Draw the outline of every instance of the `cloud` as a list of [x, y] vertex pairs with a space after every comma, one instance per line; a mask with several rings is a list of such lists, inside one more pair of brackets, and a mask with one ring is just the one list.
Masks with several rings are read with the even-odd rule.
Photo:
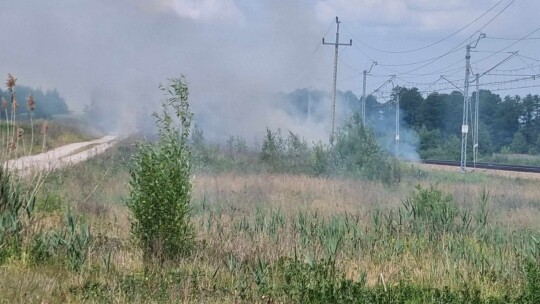
[[416, 29], [425, 30], [454, 29], [456, 25], [468, 20], [473, 20], [486, 9], [496, 2], [492, 0], [481, 0], [474, 3], [464, 0], [319, 0], [315, 6], [318, 18], [324, 20], [336, 15], [352, 21], [359, 22], [368, 27], [378, 27], [382, 26], [396, 29], [400, 29], [397, 27], [413, 27]]
[[182, 18], [186, 18], [191, 20], [207, 22], [237, 22], [243, 19], [242, 13], [234, 1], [235, 0], [152, 0], [150, 6], [142, 4], [149, 9], [164, 13], [172, 12]]
[[405, 18], [407, 10], [405, 1], [381, 0], [323, 0], [317, 2], [315, 8], [318, 18], [322, 20], [328, 19], [332, 16], [338, 15], [351, 20], [360, 20], [364, 23], [369, 24], [404, 24], [410, 21]]

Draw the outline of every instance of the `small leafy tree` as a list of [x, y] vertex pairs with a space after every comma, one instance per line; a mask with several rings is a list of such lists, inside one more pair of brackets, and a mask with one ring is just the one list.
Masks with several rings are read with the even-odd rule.
[[261, 155], [261, 160], [272, 167], [276, 166], [279, 159], [283, 157], [283, 151], [284, 149], [280, 131], [274, 132], [268, 128], [266, 130], [266, 135], [263, 140]]
[[158, 142], [154, 144], [146, 142], [138, 143], [136, 152], [132, 158], [132, 164], [130, 170], [130, 193], [127, 200], [127, 204], [133, 216], [132, 227], [132, 232], [142, 248], [145, 262], [156, 259], [161, 262], [179, 257], [188, 254], [193, 246], [195, 237], [194, 228], [190, 220], [189, 207], [192, 190], [189, 139], [190, 127], [193, 114], [190, 112], [188, 100], [188, 87], [184, 77], [176, 79], [171, 79], [168, 85], [160, 87], [167, 95], [162, 104], [162, 114], [154, 114], [158, 126], [159, 138]]
[[339, 131], [333, 148], [331, 157], [333, 157], [334, 165], [338, 173], [343, 173], [375, 180], [380, 180], [387, 184], [391, 184], [399, 182], [399, 166], [394, 165], [390, 158], [382, 149], [377, 142], [374, 133], [363, 125], [361, 118], [357, 112], [351, 118]]
[[314, 145], [313, 150], [312, 169], [315, 176], [323, 176], [327, 174], [328, 168], [328, 152], [326, 148], [320, 140], [319, 142]]

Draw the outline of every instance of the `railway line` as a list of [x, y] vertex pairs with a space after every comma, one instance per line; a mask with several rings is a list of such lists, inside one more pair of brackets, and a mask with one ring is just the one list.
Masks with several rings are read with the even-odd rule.
[[[475, 168], [480, 169], [496, 170], [507, 171], [519, 172], [534, 173], [540, 173], [540, 166], [517, 165], [501, 164], [491, 163], [477, 162], [475, 167], [473, 167], [472, 163], [468, 163], [468, 169], [470, 170]], [[458, 161], [434, 160], [423, 160], [420, 162], [424, 164], [437, 165], [458, 167], [462, 164]]]

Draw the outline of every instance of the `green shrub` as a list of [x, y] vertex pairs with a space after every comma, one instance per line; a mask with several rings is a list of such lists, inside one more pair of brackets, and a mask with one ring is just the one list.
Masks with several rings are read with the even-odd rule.
[[345, 278], [344, 273], [336, 269], [334, 264], [330, 260], [308, 263], [304, 263], [300, 261], [287, 258], [281, 258], [277, 263], [273, 265], [270, 274], [274, 278], [270, 281], [276, 282], [267, 287], [265, 291], [273, 297], [282, 300], [286, 303], [365, 303], [367, 294], [364, 279], [357, 282]]
[[414, 230], [416, 231], [435, 232], [446, 232], [454, 228], [455, 220], [459, 213], [459, 210], [450, 194], [444, 194], [441, 190], [437, 189], [433, 186], [427, 189], [423, 189], [419, 185], [415, 187], [414, 195], [403, 202], [404, 207], [411, 217]]
[[327, 150], [321, 141], [318, 142], [318, 143], [314, 145], [313, 150], [312, 170], [315, 176], [324, 176], [328, 171], [328, 154]]
[[265, 138], [264, 136], [260, 157], [261, 161], [272, 171], [277, 172], [300, 173], [306, 173], [311, 171], [311, 152], [306, 141], [300, 138], [300, 136], [290, 131], [288, 137], [283, 137], [280, 128], [275, 132], [267, 128]]
[[334, 166], [338, 173], [342, 173], [375, 180], [379, 180], [387, 184], [391, 184], [399, 182], [399, 166], [395, 166], [392, 160], [387, 154], [379, 145], [376, 140], [374, 133], [363, 125], [360, 115], [356, 112], [352, 117], [337, 133], [335, 144], [331, 152], [331, 156], [334, 162]]
[[168, 85], [161, 88], [169, 95], [163, 102], [161, 115], [155, 114], [159, 133], [159, 139], [157, 143], [140, 142], [137, 146], [137, 150], [132, 157], [132, 164], [130, 168], [130, 193], [126, 203], [133, 216], [132, 225], [132, 232], [142, 248], [145, 261], [156, 258], [160, 261], [176, 258], [189, 252], [194, 244], [194, 229], [190, 220], [189, 207], [191, 196], [191, 167], [190, 162], [191, 154], [188, 141], [192, 116], [189, 108], [188, 97], [188, 87], [184, 78], [172, 79]]
[[266, 130], [266, 135], [263, 140], [261, 155], [262, 162], [266, 164], [275, 169], [281, 169], [276, 167], [281, 163], [278, 162], [282, 161], [285, 153], [285, 147], [283, 138], [281, 136], [281, 132], [279, 129], [275, 132], [274, 132], [268, 128]]

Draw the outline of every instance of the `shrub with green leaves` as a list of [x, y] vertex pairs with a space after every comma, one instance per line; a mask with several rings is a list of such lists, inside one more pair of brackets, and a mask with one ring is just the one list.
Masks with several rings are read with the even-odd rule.
[[400, 175], [399, 168], [379, 145], [372, 130], [365, 127], [359, 114], [355, 113], [351, 118], [337, 133], [335, 144], [331, 152], [336, 170], [340, 173], [349, 174], [360, 177], [376, 180], [380, 180], [387, 184], [392, 184], [399, 181]]
[[459, 209], [453, 200], [452, 195], [443, 193], [442, 191], [432, 186], [426, 189], [422, 188], [419, 185], [415, 187], [414, 195], [402, 202], [405, 208], [412, 218], [413, 222], [412, 222], [414, 230], [418, 232], [419, 231], [447, 232], [455, 228], [455, 220], [459, 214]]
[[323, 176], [327, 174], [328, 168], [328, 153], [327, 149], [321, 141], [320, 141], [313, 146], [312, 169], [315, 176]]
[[266, 135], [263, 139], [262, 149], [260, 156], [262, 162], [271, 170], [277, 172], [302, 173], [311, 172], [311, 152], [307, 142], [298, 135], [290, 131], [287, 137], [282, 136], [281, 130], [279, 129], [275, 132], [267, 128], [266, 131]]
[[189, 253], [194, 244], [194, 228], [190, 220], [190, 203], [192, 186], [191, 181], [191, 167], [190, 162], [191, 154], [188, 142], [192, 117], [189, 107], [188, 98], [188, 87], [185, 78], [171, 79], [168, 85], [160, 87], [167, 95], [162, 104], [162, 114], [155, 114], [159, 135], [158, 143], [141, 142], [137, 144], [137, 149], [132, 158], [132, 163], [130, 169], [130, 193], [126, 203], [132, 214], [132, 232], [142, 248], [145, 261], [156, 259], [162, 261], [176, 258]]

